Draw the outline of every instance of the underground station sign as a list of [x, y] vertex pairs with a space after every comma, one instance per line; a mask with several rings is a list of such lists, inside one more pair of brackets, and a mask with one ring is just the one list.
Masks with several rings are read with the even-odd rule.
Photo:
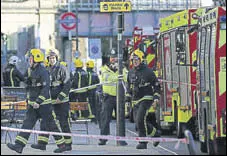
[[100, 2], [100, 12], [130, 12], [131, 10], [131, 2]]
[[60, 18], [60, 23], [63, 28], [67, 30], [72, 30], [76, 28], [76, 15], [74, 13], [70, 12], [65, 12], [67, 13], [63, 13]]

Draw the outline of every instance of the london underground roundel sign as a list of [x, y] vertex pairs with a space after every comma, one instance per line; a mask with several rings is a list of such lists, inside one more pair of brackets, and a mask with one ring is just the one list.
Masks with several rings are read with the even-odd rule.
[[67, 13], [63, 13], [61, 16], [60, 23], [64, 29], [69, 30], [75, 29], [76, 27], [76, 15], [74, 13], [70, 12], [65, 12]]

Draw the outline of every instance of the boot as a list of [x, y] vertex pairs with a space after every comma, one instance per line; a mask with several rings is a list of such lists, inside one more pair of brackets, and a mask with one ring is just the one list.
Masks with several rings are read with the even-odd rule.
[[70, 144], [66, 144], [65, 147], [66, 151], [71, 151], [72, 149], [72, 145]]
[[101, 139], [100, 138], [98, 145], [106, 145], [107, 140]]
[[160, 142], [158, 141], [154, 141], [153, 144], [154, 147], [157, 147], [158, 146]]
[[43, 150], [46, 150], [46, 145], [42, 144], [33, 144], [32, 143], [31, 148]]
[[[161, 135], [161, 131], [159, 130], [158, 129], [153, 137], [160, 137]], [[157, 147], [158, 146], [160, 142], [158, 141], [154, 141], [153, 144], [154, 147]]]
[[24, 147], [22, 145], [18, 144], [13, 144], [9, 143], [7, 144], [8, 148], [10, 148], [12, 150], [16, 151], [18, 153], [22, 153]]
[[56, 153], [61, 153], [67, 150], [66, 149], [66, 148], [64, 144], [59, 146], [57, 146], [59, 147], [52, 152]]
[[136, 149], [147, 149], [147, 143], [143, 142], [140, 142], [136, 147]]

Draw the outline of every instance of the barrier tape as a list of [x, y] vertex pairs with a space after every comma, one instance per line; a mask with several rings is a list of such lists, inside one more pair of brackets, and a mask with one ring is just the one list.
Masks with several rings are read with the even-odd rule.
[[85, 89], [94, 88], [92, 87], [99, 86], [105, 84], [116, 84], [116, 82], [105, 82], [97, 84], [96, 84], [84, 87], [76, 89], [71, 89], [70, 92], [73, 92]]
[[45, 131], [32, 130], [24, 129], [12, 128], [6, 127], [2, 127], [1, 125], [1, 130], [11, 131], [20, 132], [34, 133], [41, 134], [56, 135], [69, 136], [82, 137], [98, 139], [116, 140], [119, 141], [149, 141], [158, 142], [156, 141], [163, 142], [177, 142], [175, 148], [179, 147], [179, 144], [180, 142], [188, 144], [189, 143], [187, 139], [185, 138], [178, 139], [172, 138], [164, 138], [146, 137], [138, 137], [120, 136], [102, 135], [88, 135], [84, 134], [66, 133], [55, 132]]
[[[20, 104], [25, 102], [27, 101], [19, 101], [15, 102], [9, 102], [6, 104], [1, 104], [1, 106], [12, 106], [18, 104]], [[3, 102], [5, 102], [4, 100]]]
[[197, 84], [184, 83], [184, 82], [171, 81], [160, 79], [158, 79], [158, 81], [163, 82], [169, 83], [180, 84], [192, 86], [197, 86]]

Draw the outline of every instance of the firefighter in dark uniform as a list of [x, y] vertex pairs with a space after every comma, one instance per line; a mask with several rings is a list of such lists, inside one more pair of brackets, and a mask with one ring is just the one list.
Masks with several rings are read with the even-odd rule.
[[24, 77], [22, 73], [18, 70], [16, 66], [18, 62], [19, 58], [16, 56], [11, 56], [9, 59], [8, 65], [6, 67], [3, 73], [3, 76], [4, 86], [17, 87], [21, 86], [20, 85], [20, 82], [23, 81], [24, 81]]
[[[55, 119], [52, 113], [53, 111], [51, 103], [50, 94], [50, 79], [48, 71], [45, 68], [41, 63], [44, 61], [44, 55], [41, 51], [40, 49], [31, 49], [29, 52], [29, 59], [30, 67], [27, 71], [25, 75], [25, 81], [27, 85], [28, 91], [27, 102], [28, 100], [28, 107], [26, 115], [26, 119], [25, 119], [21, 128], [22, 129], [27, 129], [32, 130], [35, 125], [37, 121], [40, 117], [42, 121], [44, 126], [46, 127], [47, 131], [57, 132], [61, 132], [57, 125], [55, 121]], [[10, 149], [15, 151], [19, 153], [22, 153], [23, 149], [27, 143], [28, 139], [29, 139], [30, 133], [24, 132], [20, 132], [16, 137], [15, 144], [8, 143], [7, 145]], [[53, 151], [56, 153], [60, 153], [65, 151], [65, 141], [63, 136], [55, 135], [53, 135], [58, 148]]]
[[[62, 132], [67, 133], [71, 133], [70, 126], [70, 121], [69, 123], [70, 116], [69, 95], [69, 91], [71, 87], [70, 75], [67, 68], [63, 65], [60, 64], [59, 59], [59, 52], [55, 49], [54, 49], [49, 50], [49, 54], [47, 56], [48, 63], [49, 65], [47, 68], [50, 74], [50, 89], [52, 104], [56, 117], [59, 122]], [[32, 144], [31, 147], [37, 149], [45, 150], [48, 143], [49, 137], [49, 135], [46, 135], [42, 134], [38, 136], [38, 144]], [[67, 151], [73, 150], [72, 149], [72, 137], [70, 136], [64, 136], [65, 142], [65, 147]], [[46, 129], [42, 124], [42, 120], [41, 122], [41, 130], [45, 131]]]
[[[130, 70], [128, 74], [127, 83], [127, 91], [126, 95], [125, 100], [129, 102], [131, 100], [134, 105], [135, 111], [136, 111], [135, 116], [136, 121], [135, 122], [138, 129], [138, 133], [139, 137], [144, 137], [148, 136], [155, 137], [159, 137], [161, 132], [154, 127], [151, 123], [146, 120], [147, 118], [148, 111], [152, 104], [154, 107], [157, 105], [160, 95], [160, 85], [152, 69], [148, 68], [146, 64], [144, 64], [143, 60], [144, 54], [143, 52], [139, 50], [135, 50], [132, 57], [133, 67], [134, 68]], [[141, 142], [135, 147], [138, 149], [146, 149], [147, 147], [147, 142]], [[156, 146], [160, 143], [158, 142], [154, 142], [153, 145]]]
[[[116, 100], [117, 92], [118, 72], [118, 62], [117, 55], [115, 54], [111, 54], [109, 64], [103, 66], [101, 70], [101, 78], [100, 78], [102, 85], [103, 99], [102, 108], [100, 116], [100, 125], [99, 123], [100, 129], [100, 134], [103, 135], [110, 135], [110, 124], [112, 117], [112, 113], [115, 108], [116, 110]], [[105, 139], [99, 139], [99, 145], [106, 145], [107, 140]], [[128, 144], [124, 141], [119, 142], [123, 146]]]
[[[91, 110], [89, 117], [92, 118], [93, 118], [93, 119], [96, 124], [97, 119], [96, 118], [96, 90], [97, 86], [92, 86], [94, 87], [88, 88], [88, 97], [89, 103]], [[94, 67], [94, 61], [90, 60], [89, 61], [88, 60], [86, 64], [86, 68], [88, 75], [88, 84], [89, 86], [97, 84], [101, 83], [100, 82], [99, 78], [97, 73], [93, 71]], [[91, 116], [92, 115], [94, 116]]]
[[[81, 89], [79, 88], [87, 87], [88, 85], [88, 77], [87, 73], [83, 68], [83, 63], [81, 59], [75, 59], [74, 64], [76, 69], [71, 74], [71, 80], [72, 86], [71, 84], [71, 89], [79, 89], [79, 90], [71, 92], [70, 93], [69, 95], [70, 101], [75, 102], [88, 102], [87, 97], [87, 88]], [[83, 110], [81, 111], [77, 111], [73, 112], [72, 110], [72, 119], [75, 120], [79, 117], [80, 118], [87, 118], [89, 115], [89, 111], [87, 110]]]

